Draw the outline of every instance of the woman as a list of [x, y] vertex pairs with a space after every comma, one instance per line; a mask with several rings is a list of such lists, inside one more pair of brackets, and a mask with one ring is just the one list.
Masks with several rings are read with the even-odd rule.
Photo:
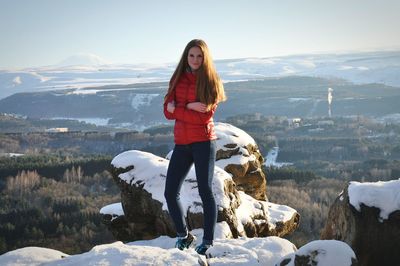
[[175, 147], [168, 168], [164, 195], [167, 201], [168, 209], [176, 228], [178, 239], [175, 246], [182, 250], [190, 246], [194, 238], [188, 231], [179, 197], [182, 184], [189, 170], [194, 163], [199, 192], [203, 205], [204, 234], [202, 242], [195, 250], [200, 254], [205, 254], [206, 250], [213, 244], [214, 230], [217, 218], [217, 212], [215, 200], [212, 191], [212, 183], [216, 151], [216, 135], [214, 129], [213, 116], [218, 103], [226, 99], [223, 86], [214, 66], [206, 42], [195, 38], [187, 44], [177, 67], [171, 78], [168, 91], [164, 99], [164, 114], [167, 119], [175, 120], [174, 135]]

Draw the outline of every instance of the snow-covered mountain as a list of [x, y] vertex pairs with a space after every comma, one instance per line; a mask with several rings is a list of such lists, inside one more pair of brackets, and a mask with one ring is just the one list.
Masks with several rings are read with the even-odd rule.
[[81, 53], [79, 54], [73, 55], [67, 58], [60, 62], [57, 66], [95, 66], [108, 65], [111, 63], [97, 55], [93, 54], [87, 54]]
[[[225, 82], [260, 79], [295, 75], [302, 76], [342, 78], [355, 83], [380, 83], [395, 86], [400, 86], [400, 51], [382, 51], [380, 52], [369, 52], [345, 54], [314, 54], [264, 58], [252, 58], [216, 60], [216, 67], [221, 77]], [[168, 81], [177, 63], [169, 63], [157, 65], [134, 65], [124, 64], [114, 65], [95, 55], [81, 54], [66, 59], [58, 65], [17, 70], [0, 70], [0, 99], [18, 92], [27, 92], [71, 88], [80, 88], [107, 85], [115, 85], [162, 81]]]

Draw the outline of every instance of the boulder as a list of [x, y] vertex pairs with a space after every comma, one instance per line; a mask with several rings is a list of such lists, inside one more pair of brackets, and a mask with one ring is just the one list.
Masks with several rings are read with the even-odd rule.
[[223, 123], [215, 123], [215, 128], [217, 136], [217, 144], [216, 165], [220, 167], [232, 175], [233, 180], [237, 187], [237, 189], [242, 191], [256, 199], [261, 200], [267, 200], [266, 193], [266, 178], [261, 167], [263, 164], [264, 160], [254, 139], [242, 130], [229, 124]]
[[336, 265], [345, 266], [355, 266], [359, 265], [354, 252], [349, 245], [343, 242], [334, 240], [317, 240], [308, 243], [293, 253], [284, 257], [277, 263], [274, 265], [283, 266], [332, 266]]
[[359, 264], [364, 266], [375, 265], [398, 265], [400, 261], [400, 221], [400, 180], [394, 180], [386, 182], [365, 183], [351, 182], [338, 197], [330, 208], [327, 221], [321, 235], [321, 239], [334, 239], [343, 241], [350, 245], [357, 256]]
[[[258, 150], [256, 145], [249, 145], [250, 137], [242, 131], [228, 124], [219, 124], [218, 146], [223, 148], [218, 149], [224, 158], [219, 157], [217, 164], [225, 168], [237, 165], [245, 165], [246, 171], [242, 171], [241, 177], [236, 179], [241, 181], [242, 187], [239, 191], [233, 175], [217, 166], [214, 171], [213, 190], [218, 209], [218, 222], [226, 222], [231, 230], [231, 235], [236, 238], [240, 236], [254, 237], [259, 236], [283, 236], [292, 232], [298, 227], [300, 216], [295, 210], [287, 206], [271, 203], [265, 200], [255, 199], [254, 194], [265, 199], [265, 176], [263, 182], [253, 181], [261, 178], [254, 178], [259, 168], [258, 164], [263, 161], [261, 155], [257, 155]], [[169, 161], [150, 153], [132, 150], [120, 154], [113, 159], [110, 172], [121, 190], [121, 202], [122, 212], [118, 214], [102, 209], [103, 219], [118, 240], [131, 240], [152, 238], [162, 235], [175, 236], [175, 229], [169, 215], [164, 197], [164, 188], [167, 170]], [[180, 194], [183, 207], [185, 211], [188, 226], [190, 230], [203, 227], [202, 214], [202, 203], [198, 193], [195, 172], [193, 166], [185, 180]], [[232, 153], [230, 147], [234, 147], [232, 141], [227, 141], [224, 135], [236, 138], [239, 143], [241, 141], [247, 145], [236, 145], [234, 149], [240, 152]], [[248, 179], [251, 184], [245, 184], [246, 173], [250, 174]], [[125, 224], [123, 232], [119, 229], [124, 222]], [[260, 186], [264, 188], [264, 193], [260, 191]], [[252, 192], [247, 195], [245, 190]], [[253, 186], [258, 186], [257, 188], [249, 189]]]
[[[101, 212], [106, 223], [110, 228], [116, 238], [122, 235], [130, 240], [153, 238], [162, 235], [174, 236], [175, 230], [169, 215], [163, 193], [168, 164], [168, 160], [146, 152], [132, 150], [122, 153], [113, 159], [111, 172], [121, 191], [121, 203], [123, 214], [115, 214], [103, 208]], [[266, 201], [257, 200], [241, 191], [237, 190], [230, 174], [216, 166], [213, 182], [213, 190], [218, 209], [218, 222], [225, 221], [229, 226], [233, 237], [244, 236], [254, 237], [259, 236], [268, 236], [272, 235], [281, 236], [288, 234], [298, 227], [299, 215], [294, 209], [287, 206], [274, 204]], [[194, 168], [192, 168], [184, 182], [181, 192], [181, 201], [186, 214], [187, 223], [190, 230], [203, 227], [202, 214], [202, 204], [198, 192]], [[128, 221], [122, 234], [117, 227], [121, 228], [121, 223]]]

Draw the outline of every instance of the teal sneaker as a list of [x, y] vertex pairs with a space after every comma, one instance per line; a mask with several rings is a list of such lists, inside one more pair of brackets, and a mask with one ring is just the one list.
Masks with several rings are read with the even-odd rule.
[[178, 237], [178, 239], [175, 245], [175, 247], [181, 250], [188, 249], [191, 245], [195, 239], [195, 238], [192, 234], [188, 233], [189, 234], [185, 237]]
[[195, 248], [195, 250], [198, 254], [203, 255], [205, 255], [206, 251], [212, 246], [207, 244], [201, 243], [203, 244], [201, 244]]

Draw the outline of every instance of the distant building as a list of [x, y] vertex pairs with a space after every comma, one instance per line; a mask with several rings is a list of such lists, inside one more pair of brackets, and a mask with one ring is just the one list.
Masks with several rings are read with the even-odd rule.
[[289, 127], [293, 127], [296, 128], [301, 126], [302, 119], [300, 118], [291, 118], [293, 119], [288, 119], [288, 121]]
[[45, 130], [45, 132], [54, 133], [64, 132], [68, 132], [68, 128], [63, 128], [65, 127], [61, 128], [61, 127], [59, 128], [50, 128]]

